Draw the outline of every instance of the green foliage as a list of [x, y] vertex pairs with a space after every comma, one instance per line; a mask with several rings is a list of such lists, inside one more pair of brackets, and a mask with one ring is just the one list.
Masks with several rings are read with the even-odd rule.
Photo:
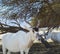
[[[44, 2], [44, 4], [40, 10], [40, 12], [38, 14], [35, 18], [38, 18], [40, 21], [40, 27], [46, 27], [44, 26], [51, 27], [57, 26], [56, 27], [60, 25], [60, 3], [57, 3], [55, 0], [55, 2], [51, 4], [47, 2]], [[34, 24], [34, 23], [33, 22], [33, 24]]]
[[37, 25], [37, 21], [39, 21], [35, 18], [33, 18], [31, 24], [33, 25], [31, 26], [36, 26]]

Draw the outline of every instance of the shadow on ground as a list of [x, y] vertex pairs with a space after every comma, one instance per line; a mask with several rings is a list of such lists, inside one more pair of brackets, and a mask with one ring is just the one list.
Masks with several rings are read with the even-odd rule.
[[[39, 43], [34, 43], [32, 47], [30, 48], [29, 53], [30, 54], [60, 54], [60, 44], [58, 44], [56, 43], [57, 44], [52, 43], [48, 43], [52, 45], [52, 48], [47, 48], [43, 45], [45, 44]], [[11, 54], [18, 54], [20, 53], [15, 53], [11, 52]], [[2, 51], [1, 46], [0, 48], [0, 52], [3, 52]], [[0, 53], [1, 54], [3, 53]]]

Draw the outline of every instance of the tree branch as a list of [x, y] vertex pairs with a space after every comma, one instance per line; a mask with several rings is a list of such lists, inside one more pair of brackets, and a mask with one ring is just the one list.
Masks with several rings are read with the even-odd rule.
[[[17, 31], [21, 30], [25, 32], [30, 32], [27, 29], [22, 28], [21, 26], [20, 27], [16, 27], [16, 26], [10, 26], [10, 25], [7, 25], [0, 22], [0, 25], [2, 25], [2, 26], [0, 26], [0, 34], [7, 33], [7, 32], [16, 33]], [[2, 27], [3, 26], [3, 27]]]

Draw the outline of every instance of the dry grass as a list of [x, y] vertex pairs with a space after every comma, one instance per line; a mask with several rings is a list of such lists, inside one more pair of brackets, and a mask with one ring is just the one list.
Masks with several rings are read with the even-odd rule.
[[28, 54], [60, 54], [60, 45], [56, 43], [54, 44], [55, 43], [50, 43], [52, 46], [52, 48], [46, 48], [43, 44], [37, 43], [35, 44], [34, 44], [30, 50], [30, 53]]
[[[54, 45], [54, 43], [50, 43], [52, 46], [52, 48], [47, 48], [43, 45], [45, 44], [39, 43], [34, 43], [30, 50], [29, 49], [29, 54], [60, 54], [60, 44], [55, 43]], [[1, 53], [0, 54], [2, 54], [1, 45], [0, 47], [0, 51]], [[13, 54], [20, 54], [18, 53], [10, 53]]]

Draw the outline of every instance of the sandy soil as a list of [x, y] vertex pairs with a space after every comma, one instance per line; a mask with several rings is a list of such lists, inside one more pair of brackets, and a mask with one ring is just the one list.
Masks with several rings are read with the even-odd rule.
[[[47, 48], [43, 45], [45, 44], [39, 43], [34, 43], [32, 47], [30, 48], [29, 53], [30, 54], [60, 54], [60, 44], [54, 43], [48, 43], [52, 45], [52, 48]], [[0, 54], [3, 54], [1, 48], [0, 46]], [[11, 52], [11, 54], [18, 54], [20, 53], [15, 53]]]

